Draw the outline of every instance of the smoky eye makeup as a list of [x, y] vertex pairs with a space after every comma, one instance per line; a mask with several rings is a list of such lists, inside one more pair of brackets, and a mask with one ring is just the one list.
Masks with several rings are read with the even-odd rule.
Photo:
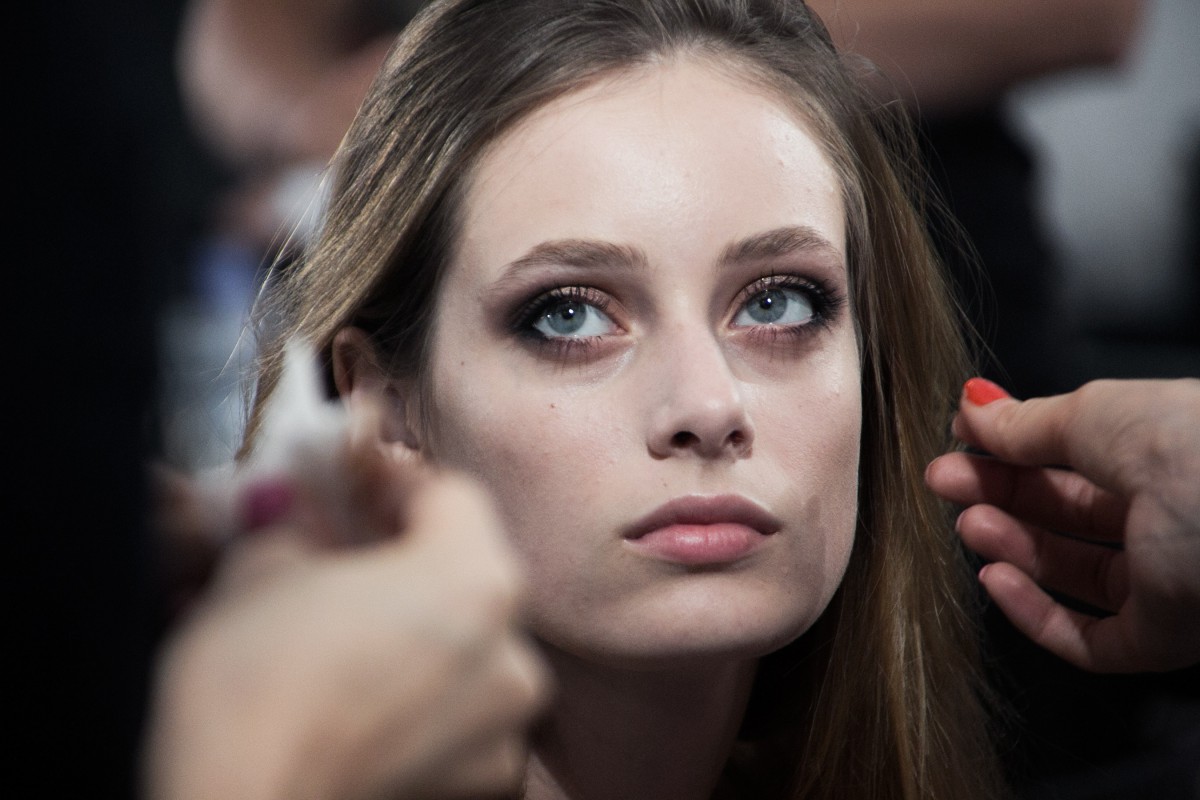
[[[561, 360], [596, 356], [603, 346], [625, 330], [619, 322], [620, 307], [610, 293], [588, 285], [565, 285], [532, 291], [528, 299], [519, 301], [501, 318], [506, 333], [533, 351]], [[791, 273], [772, 273], [755, 279], [738, 291], [732, 302], [725, 326], [743, 341], [776, 344], [799, 341], [818, 334], [840, 318], [846, 304], [844, 292], [822, 279]]]
[[781, 337], [804, 337], [816, 334], [837, 320], [844, 311], [846, 294], [825, 281], [793, 274], [770, 274], [759, 278], [744, 287], [735, 297], [729, 322], [730, 327], [747, 335], [768, 337], [773, 341]]
[[553, 349], [559, 356], [596, 346], [601, 338], [621, 332], [621, 328], [612, 319], [613, 300], [608, 294], [593, 287], [581, 286], [561, 286], [537, 293], [533, 297], [517, 306], [508, 316], [506, 327], [511, 334], [530, 346]]

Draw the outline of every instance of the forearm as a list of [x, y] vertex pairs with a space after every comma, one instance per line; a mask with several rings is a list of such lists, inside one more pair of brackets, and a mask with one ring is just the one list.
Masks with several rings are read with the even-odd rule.
[[827, 23], [836, 42], [842, 48], [870, 59], [882, 72], [887, 86], [878, 87], [885, 92], [897, 92], [926, 111], [936, 112], [985, 102], [1020, 81], [1064, 69], [1113, 63], [1129, 50], [1144, 6], [1144, 0], [1010, 0], [1001, 3], [990, 0], [926, 0], [898, 3], [882, 0], [811, 0], [810, 4]]
[[390, 32], [373, 31], [364, 21], [363, 0], [198, 0], [191, 4], [181, 32], [179, 56], [183, 96], [202, 134], [220, 154], [237, 163], [274, 164], [298, 160], [328, 158], [353, 115], [391, 40]]

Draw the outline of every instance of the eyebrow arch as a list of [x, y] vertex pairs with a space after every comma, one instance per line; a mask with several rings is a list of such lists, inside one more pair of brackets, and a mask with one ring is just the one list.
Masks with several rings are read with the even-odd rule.
[[719, 263], [723, 266], [781, 257], [797, 253], [813, 253], [835, 260], [839, 265], [845, 261], [842, 253], [826, 238], [813, 228], [806, 226], [785, 226], [754, 235], [733, 243], [723, 251]]
[[528, 252], [505, 266], [500, 280], [505, 280], [529, 267], [542, 266], [563, 266], [585, 268], [616, 267], [625, 268], [643, 268], [649, 263], [645, 254], [640, 248], [602, 241], [578, 239], [566, 239], [541, 242]]

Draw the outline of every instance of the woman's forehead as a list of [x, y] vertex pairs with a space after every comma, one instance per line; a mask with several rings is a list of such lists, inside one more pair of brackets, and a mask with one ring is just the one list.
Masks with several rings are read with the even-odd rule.
[[545, 240], [597, 239], [640, 246], [652, 254], [690, 248], [698, 258], [726, 248], [730, 242], [768, 230], [802, 226], [826, 238], [836, 250], [845, 253], [844, 216], [836, 172], [797, 109], [757, 83], [703, 59], [679, 58], [611, 75], [558, 98], [525, 118], [491, 145], [479, 161], [464, 194], [458, 252], [464, 261], [508, 262]]

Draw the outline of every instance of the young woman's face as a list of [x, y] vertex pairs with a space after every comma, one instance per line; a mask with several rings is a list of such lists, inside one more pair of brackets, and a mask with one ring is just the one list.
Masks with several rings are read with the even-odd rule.
[[616, 77], [560, 98], [510, 130], [485, 154], [466, 193], [459, 244], [438, 299], [432, 353], [430, 426], [422, 445], [436, 461], [471, 473], [491, 489], [528, 571], [532, 630], [546, 643], [580, 656], [613, 664], [650, 665], [700, 658], [753, 658], [801, 635], [827, 605], [846, 567], [855, 528], [860, 419], [859, 367], [846, 273], [844, 215], [834, 171], [796, 112], [753, 84], [701, 61], [681, 60]]

